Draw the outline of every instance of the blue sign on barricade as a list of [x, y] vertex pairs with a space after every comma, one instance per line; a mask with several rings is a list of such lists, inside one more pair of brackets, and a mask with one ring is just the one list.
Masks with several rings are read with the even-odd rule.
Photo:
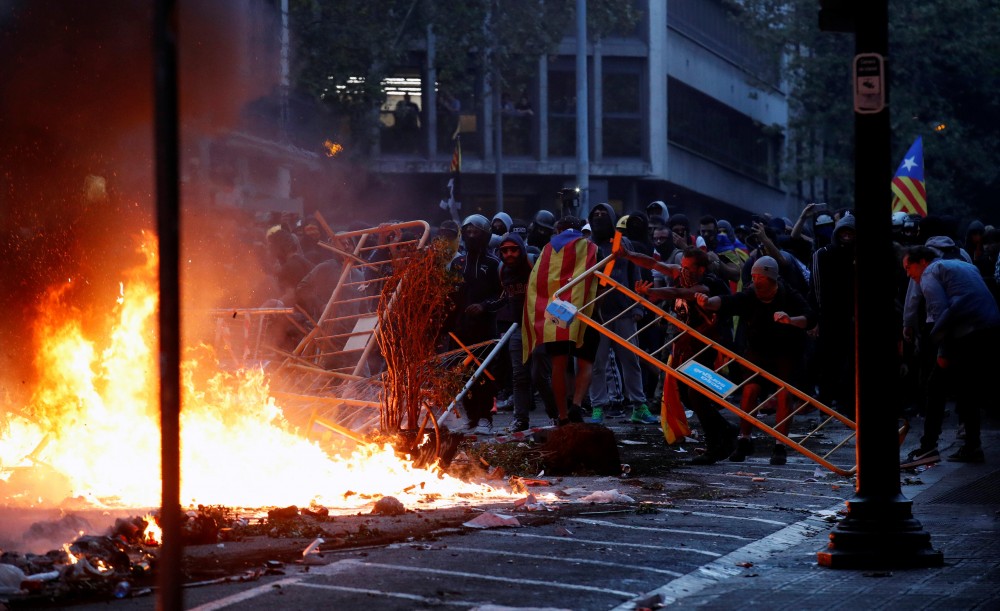
[[734, 389], [736, 385], [727, 379], [721, 376], [711, 369], [695, 361], [689, 361], [678, 369], [681, 373], [703, 385], [722, 397], [726, 397]]

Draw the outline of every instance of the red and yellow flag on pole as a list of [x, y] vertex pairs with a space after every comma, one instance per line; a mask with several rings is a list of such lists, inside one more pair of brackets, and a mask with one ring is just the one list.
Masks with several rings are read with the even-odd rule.
[[895, 175], [892, 180], [891, 188], [893, 193], [892, 212], [902, 212], [927, 216], [928, 212], [927, 208], [922, 145], [922, 137], [917, 138], [906, 154]]

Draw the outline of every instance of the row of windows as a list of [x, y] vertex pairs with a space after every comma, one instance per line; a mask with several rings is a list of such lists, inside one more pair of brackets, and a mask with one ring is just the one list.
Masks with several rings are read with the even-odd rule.
[[[728, 168], [768, 184], [776, 185], [782, 138], [747, 116], [674, 78], [669, 78], [666, 92], [668, 101], [667, 132], [671, 142]], [[605, 71], [603, 77], [600, 152], [602, 158], [643, 159], [647, 148], [648, 136], [644, 117], [647, 113], [644, 102], [645, 80], [637, 62], [611, 62], [612, 71]], [[547, 158], [575, 157], [576, 152], [575, 73], [560, 69], [548, 72]], [[540, 158], [543, 139], [539, 137], [540, 119], [528, 98], [502, 113], [502, 144], [504, 157]], [[452, 147], [451, 136], [461, 123], [463, 152], [467, 157], [482, 156], [483, 150], [478, 109], [463, 109], [457, 114], [437, 113], [437, 154], [450, 154]], [[384, 111], [386, 128], [382, 134], [382, 152], [389, 154], [421, 154], [427, 141], [418, 126], [403, 130], [392, 122], [399, 113]], [[597, 144], [591, 141], [593, 156]]]

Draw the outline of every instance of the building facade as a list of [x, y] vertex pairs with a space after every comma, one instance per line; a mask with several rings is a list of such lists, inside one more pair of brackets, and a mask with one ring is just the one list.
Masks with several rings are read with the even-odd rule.
[[[609, 202], [621, 213], [644, 209], [650, 201], [663, 200], [673, 212], [683, 212], [695, 221], [703, 213], [746, 223], [752, 214], [768, 213], [797, 217], [798, 204], [779, 180], [789, 109], [780, 74], [780, 56], [757, 49], [720, 0], [638, 0], [643, 17], [630, 36], [587, 42], [589, 174], [589, 203]], [[403, 69], [386, 82], [387, 101], [382, 109], [382, 132], [371, 170], [385, 180], [427, 198], [413, 205], [425, 219], [434, 217], [454, 149], [453, 135], [458, 131], [462, 146], [462, 214], [480, 212], [490, 216], [501, 209], [516, 218], [530, 219], [539, 208], [559, 212], [559, 191], [577, 186], [576, 129], [576, 40], [568, 35], [555, 54], [539, 59], [534, 77], [501, 93], [500, 105], [483, 86], [471, 98], [456, 100], [437, 88], [433, 66], [425, 59], [434, 55], [431, 37], [422, 64]], [[405, 93], [419, 111], [419, 128], [404, 127], [398, 110]]]

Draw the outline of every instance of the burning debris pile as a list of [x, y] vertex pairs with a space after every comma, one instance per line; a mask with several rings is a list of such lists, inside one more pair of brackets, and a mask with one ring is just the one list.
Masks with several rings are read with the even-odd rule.
[[[36, 367], [41, 378], [28, 404], [0, 411], [0, 501], [9, 506], [62, 506], [69, 498], [76, 507], [151, 507], [160, 504], [160, 463], [154, 320], [156, 299], [155, 250], [147, 238], [140, 248], [148, 262], [126, 273], [118, 295], [109, 296], [110, 307], [105, 312], [77, 310], [68, 300], [65, 288], [55, 289], [40, 307], [36, 330]], [[266, 507], [320, 504], [335, 512], [357, 511], [389, 493], [408, 503], [424, 498], [404, 492], [418, 483], [445, 503], [460, 491], [484, 499], [505, 497], [508, 493], [487, 486], [468, 484], [446, 476], [434, 467], [417, 468], [387, 444], [360, 444], [350, 456], [332, 459], [318, 443], [307, 439], [288, 421], [269, 389], [268, 378], [263, 370], [219, 371], [205, 349], [189, 355], [183, 366], [182, 431], [182, 501], [189, 506], [216, 504], [234, 507]], [[53, 484], [44, 490], [34, 486], [43, 472]]]
[[[0, 599], [12, 604], [51, 601], [66, 598], [77, 600], [89, 598], [121, 598], [150, 592], [160, 531], [152, 515], [127, 519], [119, 519], [106, 535], [80, 535], [71, 542], [44, 554], [24, 553], [4, 551], [0, 558]], [[81, 525], [80, 518], [65, 516], [56, 523], [34, 523], [25, 536], [29, 537]]]

